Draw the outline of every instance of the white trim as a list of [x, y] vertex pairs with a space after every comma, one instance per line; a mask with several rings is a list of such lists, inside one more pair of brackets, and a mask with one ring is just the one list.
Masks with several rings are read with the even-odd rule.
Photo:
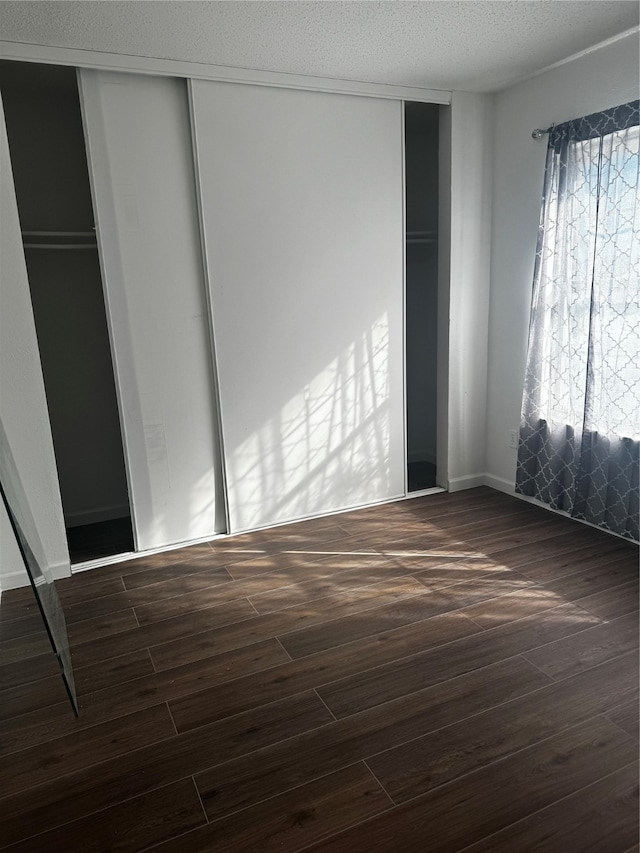
[[[229, 494], [228, 483], [219, 381], [218, 360], [216, 345], [215, 320], [212, 299], [212, 291], [206, 230], [204, 221], [200, 159], [197, 141], [196, 115], [193, 100], [193, 89], [192, 80], [187, 80], [187, 95], [193, 164], [195, 197], [202, 265], [202, 275], [207, 317], [211, 363], [211, 372], [212, 392], [215, 403], [215, 422], [217, 431], [215, 447], [216, 463], [215, 479], [214, 524], [216, 532], [225, 533], [229, 530], [230, 524]], [[224, 531], [218, 530], [223, 523]]]
[[[515, 486], [511, 481], [486, 473], [455, 478], [449, 482], [448, 490], [438, 486], [428, 489], [388, 498], [374, 503], [338, 510], [319, 515], [310, 516], [294, 521], [288, 521], [255, 530], [271, 529], [309, 520], [332, 517], [363, 509], [431, 495], [447, 491], [451, 493], [481, 486], [486, 486], [570, 519], [577, 522], [617, 537], [627, 542], [633, 541], [600, 527], [581, 520], [572, 518], [562, 511], [555, 510], [532, 498], [514, 493]], [[143, 558], [160, 553], [168, 552], [199, 544], [240, 536], [253, 530], [230, 534], [221, 534], [215, 537], [187, 541], [169, 546], [137, 553], [131, 552], [72, 565], [70, 571], [74, 574], [134, 559]], [[14, 587], [5, 584], [5, 579], [13, 577], [8, 575], [2, 577], [2, 589], [9, 589]], [[66, 577], [66, 573], [53, 576]], [[22, 573], [13, 573], [17, 576]], [[22, 583], [15, 586], [26, 585]], [[26, 571], [24, 577], [26, 581]]]
[[9, 590], [29, 586], [29, 579], [25, 568], [22, 571], [12, 572], [2, 575], [2, 591], [5, 592]]
[[499, 477], [486, 473], [483, 475], [484, 479], [484, 485], [493, 489], [510, 495], [515, 497], [515, 485], [514, 481]]
[[283, 521], [277, 524], [272, 524], [229, 533], [224, 533], [208, 537], [185, 541], [158, 548], [135, 552], [127, 552], [71, 565], [71, 573], [74, 574], [134, 559], [140, 559], [155, 555], [209, 542], [214, 542], [264, 530], [268, 530], [321, 518], [327, 518], [371, 507], [378, 506], [412, 498], [427, 493], [436, 493], [444, 490], [440, 488], [436, 488], [406, 495], [401, 494], [371, 503], [335, 510], [325, 513], [306, 516], [298, 519]]
[[413, 491], [408, 493], [404, 499], [405, 500], [441, 493], [446, 491], [443, 487], [439, 486], [435, 486], [429, 488]]
[[452, 493], [455, 492], [475, 488], [479, 486], [485, 485], [486, 476], [484, 473], [480, 473], [453, 478], [448, 481], [448, 491]]
[[140, 559], [159, 554], [178, 550], [200, 544], [212, 542], [221, 539], [229, 538], [230, 534], [219, 534], [213, 536], [184, 541], [161, 547], [135, 552], [124, 552], [113, 555], [105, 556], [90, 560], [71, 564], [71, 575], [135, 559]]
[[581, 58], [624, 39], [632, 36], [640, 32], [640, 24], [582, 50], [576, 53], [508, 82], [498, 88], [491, 92], [496, 93], [509, 89], [514, 86]]
[[[8, 590], [26, 587], [30, 585], [29, 577], [25, 568], [21, 570], [7, 573], [2, 575], [1, 580], [3, 593]], [[66, 561], [48, 566], [48, 570], [51, 574], [54, 580], [70, 577], [69, 565]]]
[[158, 554], [181, 549], [199, 544], [224, 540], [263, 530], [269, 530], [320, 518], [329, 518], [352, 512], [425, 496], [445, 492], [444, 488], [436, 486], [432, 488], [395, 496], [371, 503], [337, 510], [318, 515], [312, 515], [292, 521], [284, 521], [278, 524], [255, 528], [249, 530], [186, 541], [155, 549], [137, 552], [128, 552], [71, 565], [71, 573], [75, 574], [90, 570], [131, 560], [144, 558]]
[[29, 579], [25, 568], [20, 571], [12, 572], [2, 575], [2, 591], [5, 592], [9, 590], [29, 586]]
[[574, 517], [565, 511], [556, 509], [532, 497], [515, 493], [515, 482], [486, 473], [484, 475], [484, 485], [550, 512], [602, 532], [616, 537], [626, 542], [634, 543], [635, 541], [609, 530], [606, 528]]
[[94, 523], [122, 518], [130, 516], [130, 509], [129, 504], [122, 504], [118, 505], [105, 506], [87, 510], [81, 510], [73, 512], [65, 513], [65, 517], [66, 527], [75, 527]]
[[140, 56], [83, 49], [0, 40], [0, 57], [4, 59], [51, 64], [68, 65], [84, 68], [210, 80], [353, 95], [441, 104], [451, 103], [451, 91], [360, 81], [248, 69], [156, 57]]

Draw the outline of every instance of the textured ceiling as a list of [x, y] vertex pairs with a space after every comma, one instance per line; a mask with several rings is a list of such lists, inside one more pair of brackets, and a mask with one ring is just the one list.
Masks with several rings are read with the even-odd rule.
[[423, 0], [419, 2], [331, 2], [197, 2], [148, 2], [144, 0], [101, 2], [33, 2], [0, 2], [0, 37], [9, 40], [183, 60], [254, 69], [433, 88], [491, 92], [637, 25], [639, 16], [637, 0], [512, 0], [451, 2], [447, 0]]

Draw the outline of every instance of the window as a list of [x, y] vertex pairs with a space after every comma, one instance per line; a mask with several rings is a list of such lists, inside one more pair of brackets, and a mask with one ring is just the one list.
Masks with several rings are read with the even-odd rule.
[[640, 270], [638, 183], [640, 164], [640, 134], [638, 126], [638, 101], [554, 127], [550, 130], [535, 277], [515, 490], [626, 536], [638, 538], [638, 442], [640, 438]]

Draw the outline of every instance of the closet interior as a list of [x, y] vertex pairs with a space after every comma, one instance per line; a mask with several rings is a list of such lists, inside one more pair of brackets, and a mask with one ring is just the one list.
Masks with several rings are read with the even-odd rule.
[[1, 61], [0, 80], [26, 262], [53, 439], [69, 550], [72, 564], [135, 550], [122, 440], [96, 236], [76, 73], [74, 68]]
[[438, 185], [439, 163], [438, 150], [440, 109], [439, 105], [407, 102], [405, 106], [405, 170], [406, 202], [405, 309], [407, 456], [407, 480], [409, 493], [437, 487], [436, 456], [437, 333], [438, 285]]

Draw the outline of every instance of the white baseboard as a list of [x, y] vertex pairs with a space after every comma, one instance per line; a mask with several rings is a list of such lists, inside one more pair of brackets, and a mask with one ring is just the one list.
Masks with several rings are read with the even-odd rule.
[[525, 502], [551, 513], [568, 519], [573, 522], [586, 526], [628, 542], [635, 541], [607, 529], [603, 527], [581, 519], [572, 517], [568, 512], [551, 507], [547, 504], [533, 497], [521, 494], [515, 492], [515, 484], [505, 479], [486, 474], [486, 485], [490, 487], [506, 493], [521, 501]]
[[486, 484], [485, 481], [486, 474], [475, 474], [473, 475], [468, 475], [451, 479], [448, 482], [448, 492], [455, 492], [478, 487]]
[[484, 485], [510, 495], [515, 496], [515, 483], [512, 481], [486, 473], [483, 475], [484, 479]]
[[10, 573], [3, 574], [0, 580], [2, 591], [5, 592], [8, 590], [20, 588], [29, 585], [29, 579], [26, 571], [24, 568], [22, 571], [8, 572]]
[[451, 493], [481, 486], [486, 486], [501, 492], [514, 496], [521, 497], [520, 495], [515, 495], [515, 483], [504, 478], [498, 477], [485, 472], [480, 474], [462, 476], [449, 481], [449, 485], [448, 489]]
[[[15, 571], [2, 575], [0, 580], [2, 591], [28, 586], [30, 582], [26, 569]], [[55, 580], [70, 577], [71, 573], [69, 563], [63, 562], [49, 567], [53, 577]]]
[[89, 510], [83, 510], [71, 512], [65, 514], [65, 521], [66, 527], [75, 527], [130, 516], [130, 508], [128, 504], [117, 505], [101, 507]]

